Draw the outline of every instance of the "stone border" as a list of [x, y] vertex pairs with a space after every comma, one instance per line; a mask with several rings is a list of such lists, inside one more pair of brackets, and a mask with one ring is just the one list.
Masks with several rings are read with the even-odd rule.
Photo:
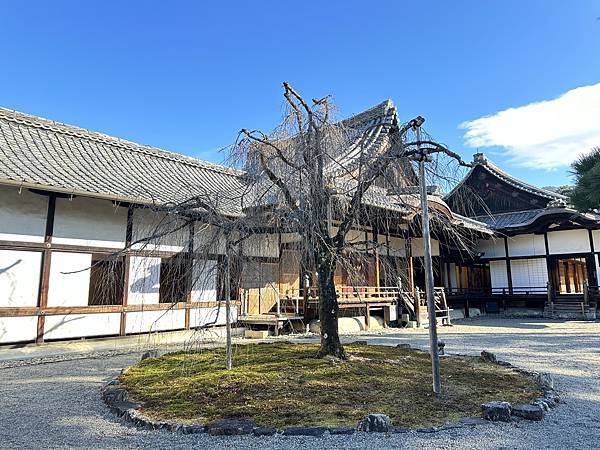
[[[546, 412], [562, 402], [554, 388], [553, 378], [548, 374], [530, 371], [515, 366], [508, 362], [498, 360], [494, 354], [483, 350], [480, 359], [505, 367], [532, 378], [538, 383], [544, 394], [529, 405], [520, 405], [512, 406], [506, 402], [498, 401], [490, 402], [482, 405], [482, 417], [464, 417], [455, 422], [436, 427], [411, 429], [393, 426], [390, 418], [382, 414], [369, 414], [359, 422], [356, 428], [346, 427], [291, 426], [280, 430], [272, 427], [261, 427], [248, 420], [221, 419], [205, 424], [187, 424], [165, 421], [156, 421], [139, 412], [141, 405], [130, 401], [126, 389], [121, 387], [117, 377], [103, 386], [101, 392], [102, 399], [113, 414], [141, 429], [148, 430], [160, 430], [185, 434], [193, 434], [204, 433], [227, 436], [238, 435], [271, 436], [278, 434], [284, 436], [305, 436], [322, 437], [327, 432], [331, 435], [351, 435], [358, 431], [367, 432], [406, 433], [412, 432], [428, 434], [455, 429], [475, 427], [499, 421], [508, 422], [521, 419], [530, 420], [542, 420]], [[142, 354], [142, 359], [159, 356], [161, 354], [155, 350]], [[452, 356], [473, 357], [469, 355], [457, 354]], [[398, 344], [404, 348], [411, 348], [406, 344]], [[528, 411], [529, 406], [533, 409]]]

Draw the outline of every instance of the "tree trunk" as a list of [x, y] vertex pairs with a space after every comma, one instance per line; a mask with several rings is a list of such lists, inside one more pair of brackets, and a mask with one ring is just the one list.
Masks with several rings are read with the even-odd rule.
[[317, 253], [317, 263], [319, 290], [319, 314], [321, 334], [321, 346], [318, 356], [323, 357], [328, 355], [344, 359], [348, 357], [339, 339], [338, 326], [338, 317], [339, 309], [334, 281], [335, 263], [331, 255], [323, 256], [326, 251]]

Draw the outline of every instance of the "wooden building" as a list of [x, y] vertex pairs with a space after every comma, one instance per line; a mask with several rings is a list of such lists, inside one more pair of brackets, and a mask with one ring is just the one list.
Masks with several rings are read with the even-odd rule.
[[461, 182], [445, 198], [446, 202], [455, 211], [487, 224], [494, 232], [494, 237], [479, 242], [473, 255], [450, 254], [445, 256], [446, 286], [454, 304], [465, 302], [495, 309], [509, 305], [542, 308], [551, 316], [595, 317], [595, 306], [597, 301], [599, 272], [598, 255], [600, 248], [600, 217], [579, 212], [568, 206], [567, 198], [557, 193], [532, 186], [511, 176], [478, 153], [474, 156], [473, 167]]
[[[225, 248], [214, 227], [204, 222], [161, 212], [159, 206], [177, 203], [195, 195], [219, 197], [219, 214], [232, 217], [243, 214], [239, 193], [244, 190], [244, 173], [170, 152], [10, 110], [0, 109], [0, 344], [196, 328], [224, 324], [222, 259]], [[408, 292], [414, 315], [420, 309], [420, 301], [414, 301], [414, 287], [418, 285], [421, 239], [409, 226], [418, 214], [414, 175], [409, 165], [395, 166], [389, 178], [370, 189], [363, 205], [385, 221], [358, 224], [348, 238], [375, 244], [365, 251], [371, 263], [364, 264], [362, 280], [350, 280], [341, 268], [336, 276], [342, 307], [367, 315], [376, 310], [390, 321], [395, 318], [402, 291]], [[274, 324], [276, 329], [289, 319], [306, 320], [318, 295], [312, 286], [306, 289], [295, 253], [299, 237], [291, 233], [266, 233], [243, 245], [239, 253], [245, 262], [239, 283], [230, 294], [236, 301], [232, 319], [244, 322]], [[358, 131], [368, 127], [369, 148], [377, 151], [390, 143], [388, 134], [397, 131], [397, 112], [389, 100], [346, 121]], [[484, 224], [453, 213], [440, 196], [432, 192], [428, 201], [444, 219], [446, 227], [457, 227], [482, 236], [490, 233]], [[442, 268], [443, 236], [439, 233], [432, 244], [437, 267]], [[405, 189], [390, 196], [390, 179]], [[173, 231], [163, 236], [156, 236], [157, 223]], [[351, 162], [351, 147], [342, 157]], [[211, 252], [197, 250], [211, 245]], [[329, 226], [336, 228], [334, 217]]]

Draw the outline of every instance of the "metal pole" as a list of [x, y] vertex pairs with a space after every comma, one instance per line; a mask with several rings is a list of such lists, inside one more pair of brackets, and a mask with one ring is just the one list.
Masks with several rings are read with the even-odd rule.
[[231, 325], [231, 308], [230, 301], [231, 297], [230, 286], [230, 257], [231, 245], [228, 233], [226, 236], [226, 249], [224, 257], [225, 281], [224, 279], [226, 322], [226, 370], [232, 370], [232, 348]]
[[425, 169], [426, 155], [422, 154], [419, 160], [419, 171], [420, 193], [422, 216], [422, 231], [424, 250], [424, 258], [426, 290], [429, 324], [430, 350], [432, 364], [433, 386], [433, 391], [437, 398], [441, 393], [440, 364], [439, 359], [435, 302], [434, 291], [434, 283], [432, 263], [430, 239], [429, 218], [427, 195], [427, 190], [425, 176]]

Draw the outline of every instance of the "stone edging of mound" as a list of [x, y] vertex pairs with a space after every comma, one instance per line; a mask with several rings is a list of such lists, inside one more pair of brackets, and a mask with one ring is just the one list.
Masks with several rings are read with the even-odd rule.
[[[369, 414], [359, 422], [356, 428], [344, 427], [291, 426], [283, 429], [257, 426], [254, 422], [248, 420], [226, 419], [217, 420], [206, 424], [185, 424], [174, 422], [153, 420], [140, 412], [140, 405], [129, 400], [127, 391], [119, 385], [118, 377], [103, 386], [101, 395], [104, 402], [115, 415], [141, 429], [150, 430], [160, 430], [188, 434], [207, 433], [213, 435], [238, 435], [271, 436], [278, 434], [285, 436], [309, 436], [320, 437], [327, 433], [334, 435], [351, 435], [357, 431], [368, 432], [406, 433], [410, 432], [431, 433], [460, 428], [468, 428], [488, 424], [492, 422], [508, 422], [522, 420], [542, 421], [546, 412], [557, 406], [562, 402], [554, 387], [553, 379], [549, 374], [529, 371], [515, 366], [508, 362], [498, 360], [493, 353], [481, 351], [482, 359], [510, 369], [535, 379], [545, 395], [526, 405], [512, 405], [503, 401], [493, 401], [482, 405], [482, 417], [466, 417], [455, 422], [436, 427], [411, 429], [393, 426], [390, 418], [382, 414]], [[142, 358], [158, 356], [158, 352], [147, 352]]]

